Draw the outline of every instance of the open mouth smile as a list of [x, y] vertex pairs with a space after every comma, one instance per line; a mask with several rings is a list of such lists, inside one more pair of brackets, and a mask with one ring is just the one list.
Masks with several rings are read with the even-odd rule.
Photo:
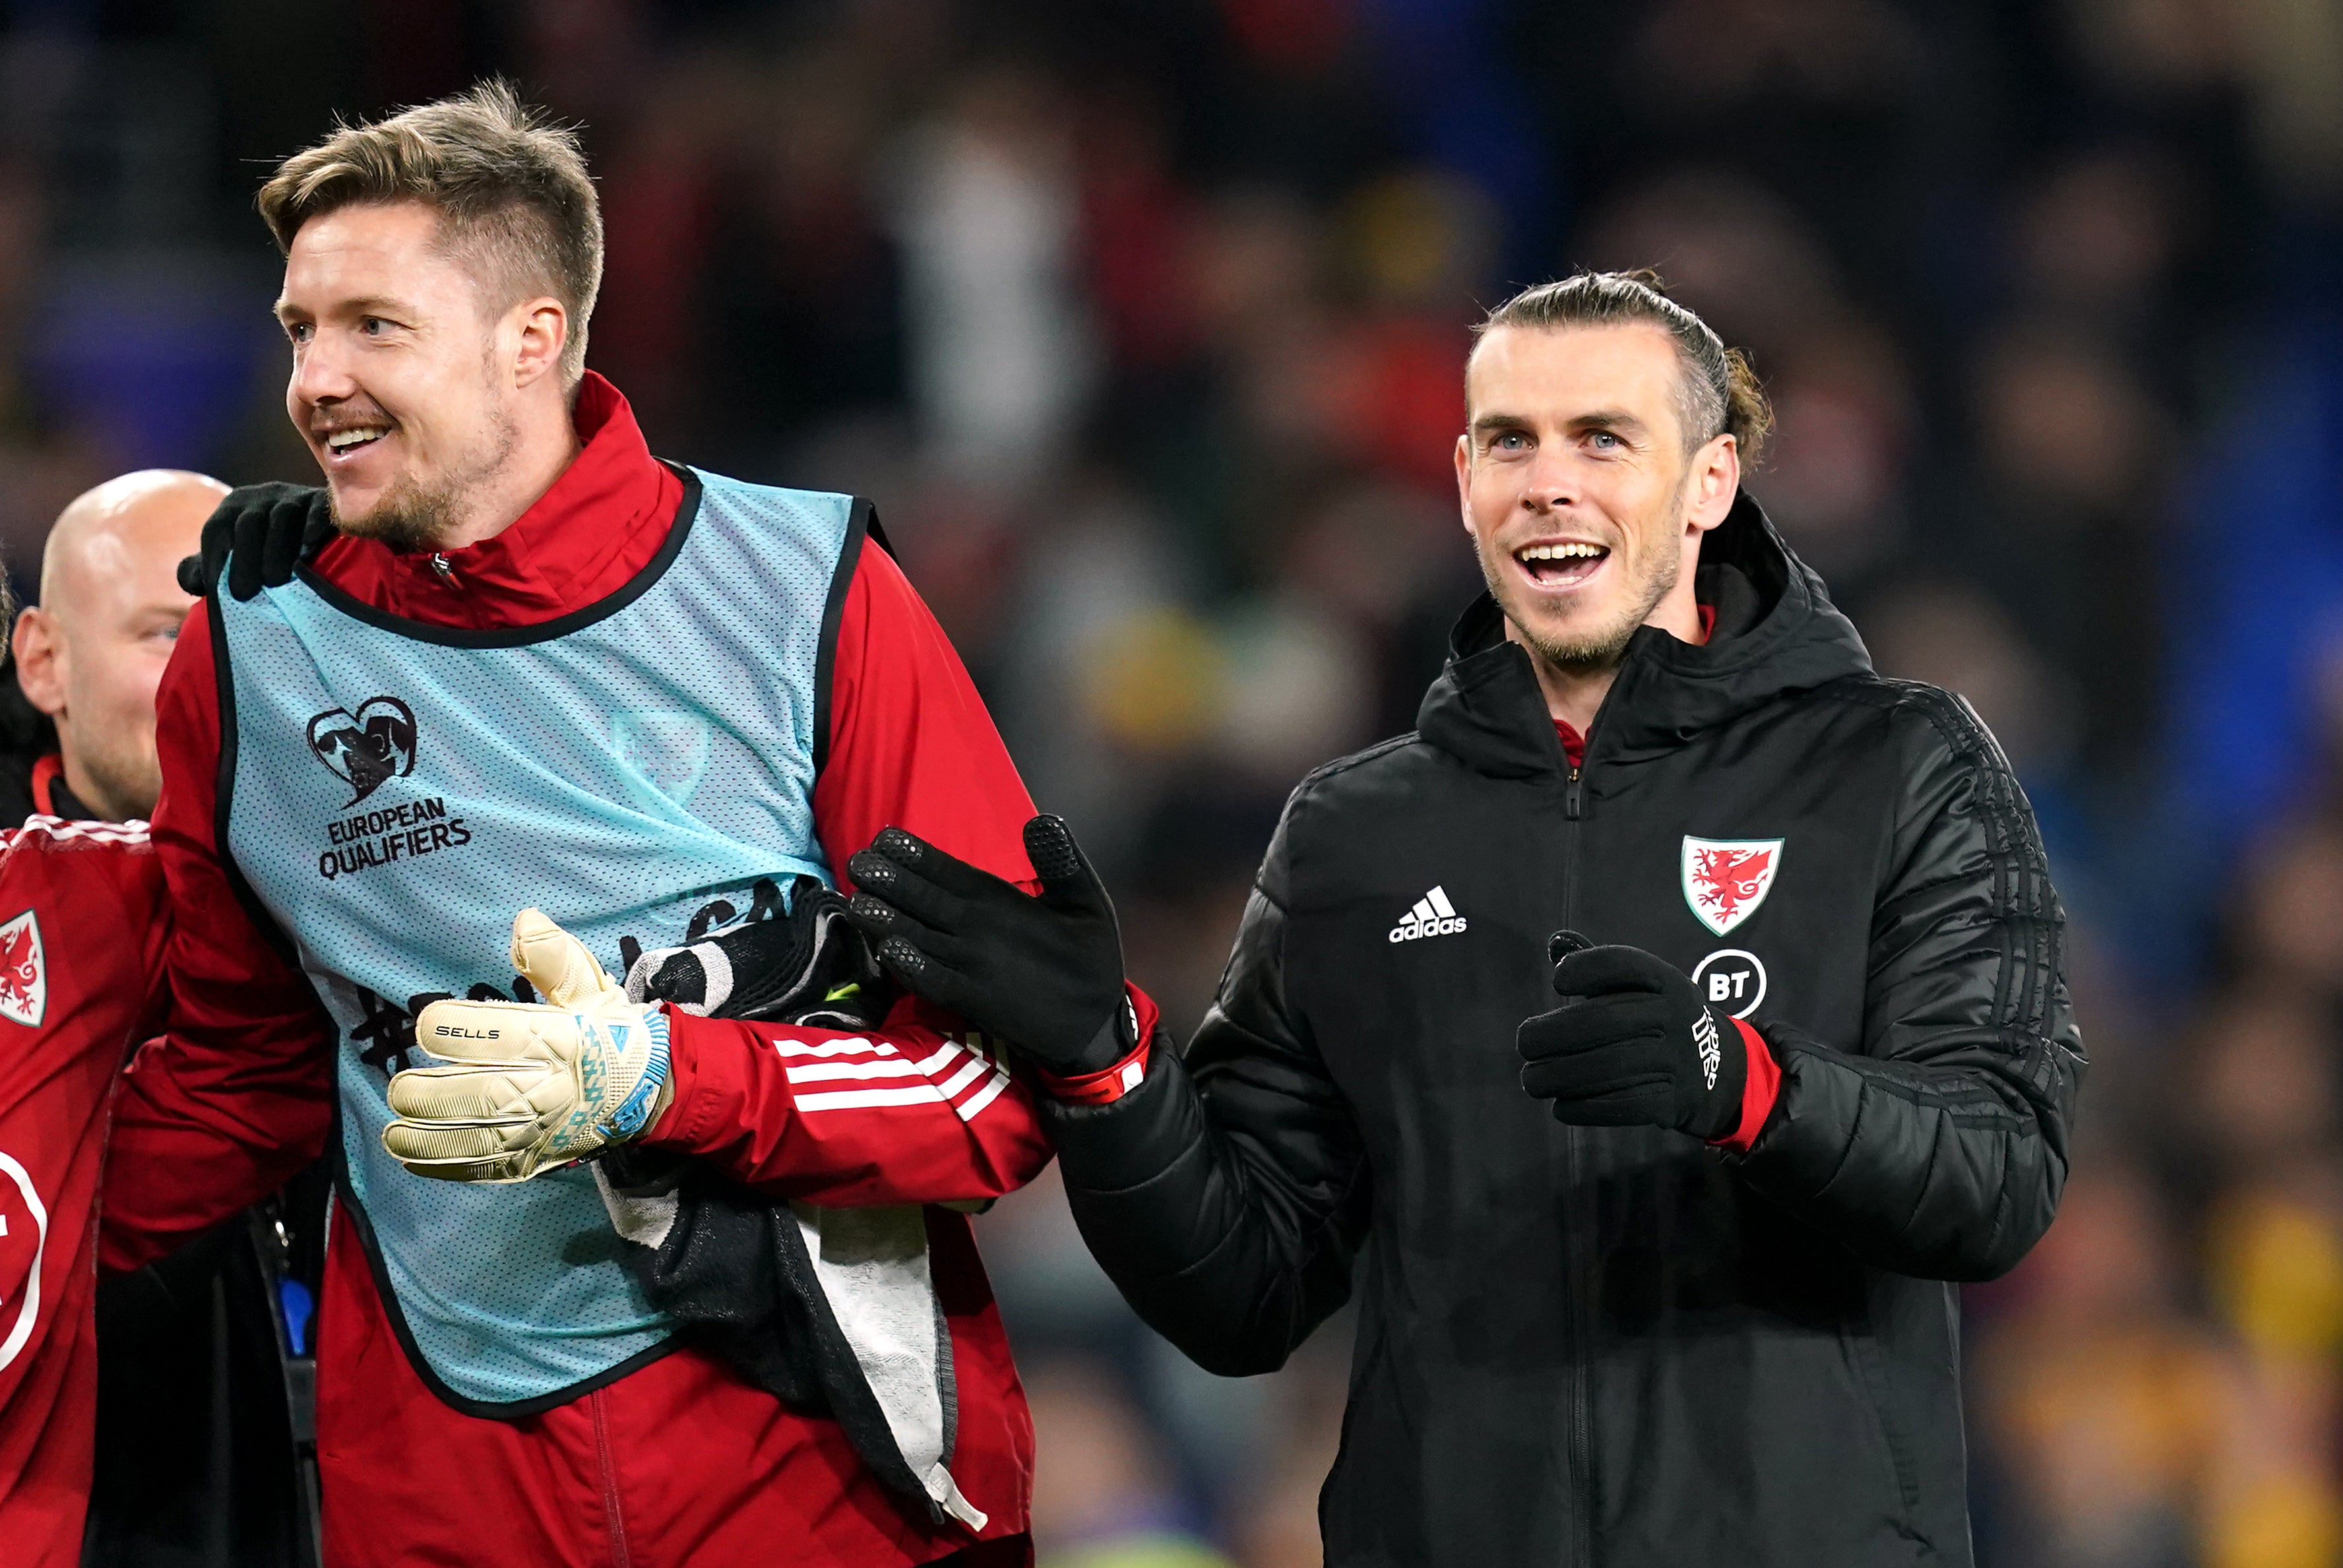
[[1587, 541], [1567, 540], [1544, 542], [1523, 547], [1513, 552], [1513, 558], [1520, 570], [1534, 586], [1548, 589], [1570, 588], [1582, 585], [1599, 572], [1611, 555], [1609, 548]]
[[325, 434], [321, 439], [331, 461], [345, 461], [375, 444], [390, 433], [387, 425], [365, 425], [338, 428]]

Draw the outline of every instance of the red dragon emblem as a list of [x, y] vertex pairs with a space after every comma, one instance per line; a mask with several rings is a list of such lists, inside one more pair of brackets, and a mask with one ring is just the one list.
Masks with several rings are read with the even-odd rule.
[[1687, 902], [1695, 916], [1720, 936], [1752, 915], [1768, 894], [1779, 861], [1783, 840], [1715, 841], [1687, 837], [1684, 842], [1684, 883]]
[[39, 930], [33, 911], [27, 910], [0, 927], [0, 1017], [28, 1027], [38, 1027], [45, 1011], [45, 959]]

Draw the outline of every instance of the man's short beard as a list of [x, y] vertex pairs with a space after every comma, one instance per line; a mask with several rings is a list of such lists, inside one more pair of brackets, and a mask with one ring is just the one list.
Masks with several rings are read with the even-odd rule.
[[344, 534], [375, 539], [401, 551], [431, 551], [440, 548], [460, 522], [470, 497], [509, 462], [519, 440], [517, 424], [508, 417], [498, 421], [492, 434], [490, 448], [482, 460], [428, 487], [408, 474], [395, 480], [370, 511], [357, 518], [347, 518], [328, 489], [334, 524]]
[[[1540, 661], [1562, 672], [1575, 675], [1598, 674], [1618, 667], [1634, 634], [1675, 586], [1680, 575], [1680, 561], [1674, 553], [1664, 551], [1638, 604], [1631, 607], [1613, 625], [1566, 638], [1554, 638], [1516, 618], [1513, 623], [1523, 640]], [[1493, 593], [1497, 587], [1494, 574], [1483, 566]]]
[[[1634, 636], [1676, 586], [1682, 571], [1681, 550], [1664, 547], [1659, 553], [1636, 604], [1632, 605], [1612, 625], [1569, 638], [1554, 638], [1507, 613], [1507, 618], [1524, 644], [1540, 661], [1562, 673], [1577, 676], [1597, 675], [1618, 667]], [[1481, 562], [1485, 578], [1502, 610], [1505, 608], [1499, 567], [1483, 558]], [[1686, 471], [1664, 507], [1664, 517], [1682, 517], [1683, 498], [1691, 477]]]
[[336, 528], [343, 534], [375, 539], [401, 551], [433, 550], [450, 534], [456, 520], [456, 500], [452, 483], [427, 489], [409, 477], [402, 476], [365, 516], [354, 519], [347, 517], [328, 493]]
[[125, 735], [100, 737], [101, 745], [77, 748], [76, 760], [97, 798], [82, 802], [116, 820], [150, 818], [159, 795], [162, 778], [150, 737]]

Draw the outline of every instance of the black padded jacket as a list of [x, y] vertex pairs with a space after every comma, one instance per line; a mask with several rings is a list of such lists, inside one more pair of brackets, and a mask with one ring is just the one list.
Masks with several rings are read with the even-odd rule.
[[[1320, 1512], [1330, 1565], [1825, 1565], [1970, 1563], [1955, 1281], [1992, 1279], [2016, 1263], [2049, 1223], [2063, 1184], [2083, 1054], [2061, 974], [2062, 917], [2029, 808], [1995, 740], [1960, 699], [1874, 674], [1856, 633], [1746, 497], [1704, 544], [1697, 590], [1720, 613], [1705, 647], [1641, 629], [1572, 769], [1527, 661], [1484, 597], [1460, 623], [1451, 661], [1423, 703], [1419, 730], [1317, 770], [1293, 792], [1260, 874], [1214, 1007], [1183, 1057], [1160, 1040], [1143, 1085], [1115, 1104], [1049, 1110], [1073, 1212], [1092, 1251], [1143, 1318], [1204, 1367], [1232, 1375], [1273, 1369], [1354, 1291], [1361, 1298], [1349, 1410]], [[1552, 1005], [1546, 941], [1562, 928], [1665, 957], [1757, 1026], [1782, 1070], [1778, 1101], [1744, 1155], [1661, 1129], [1567, 1128], [1520, 1088], [1515, 1027]], [[1743, 873], [1728, 909], [1694, 877], [1719, 848]]]

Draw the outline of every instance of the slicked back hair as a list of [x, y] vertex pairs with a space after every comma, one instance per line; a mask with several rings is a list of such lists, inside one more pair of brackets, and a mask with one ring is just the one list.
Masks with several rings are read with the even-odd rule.
[[544, 294], [561, 300], [569, 320], [560, 368], [567, 385], [583, 373], [589, 319], [600, 283], [604, 246], [599, 204], [575, 132], [520, 100], [508, 82], [491, 79], [464, 93], [363, 125], [339, 124], [327, 138], [286, 160], [260, 190], [256, 204], [281, 251], [287, 252], [303, 224], [347, 206], [417, 201], [438, 210], [441, 248], [465, 260], [495, 311]]
[[1721, 435], [1734, 435], [1743, 468], [1753, 468], [1773, 424], [1773, 414], [1746, 357], [1727, 346], [1700, 317], [1668, 297], [1659, 275], [1648, 269], [1617, 272], [1587, 272], [1526, 288], [1492, 309], [1473, 329], [1475, 341], [1499, 327], [1554, 328], [1649, 323], [1667, 332], [1677, 348], [1680, 363], [1678, 413], [1688, 453]]

